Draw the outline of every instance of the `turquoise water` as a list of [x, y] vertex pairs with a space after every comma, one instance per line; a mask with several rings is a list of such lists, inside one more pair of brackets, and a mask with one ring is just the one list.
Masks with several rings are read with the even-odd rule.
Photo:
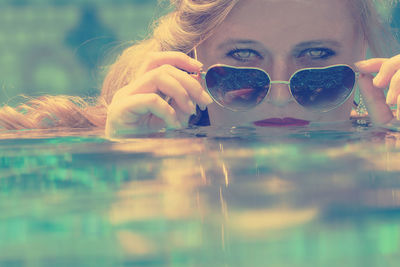
[[105, 140], [100, 131], [22, 131], [1, 133], [0, 145], [0, 266], [339, 266], [397, 266], [400, 258], [400, 134], [393, 130], [345, 124], [288, 129], [258, 128], [197, 128], [148, 136], [133, 136], [129, 140]]

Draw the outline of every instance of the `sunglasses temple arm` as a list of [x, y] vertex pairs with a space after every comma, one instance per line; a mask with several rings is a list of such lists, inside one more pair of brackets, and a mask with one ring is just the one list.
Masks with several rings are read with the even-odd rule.
[[195, 46], [192, 51], [193, 51], [193, 55], [195, 60], [198, 60], [197, 49], [197, 47]]

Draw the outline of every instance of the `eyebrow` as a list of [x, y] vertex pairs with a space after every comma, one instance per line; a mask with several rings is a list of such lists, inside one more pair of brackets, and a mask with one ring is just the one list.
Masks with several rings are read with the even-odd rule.
[[[310, 41], [302, 42], [294, 46], [293, 51], [297, 51], [305, 49], [310, 47], [321, 46], [327, 45], [332, 47], [339, 48], [342, 46], [338, 41], [330, 39], [323, 39], [319, 40], [314, 40]], [[229, 39], [225, 41], [218, 45], [217, 49], [222, 49], [223, 47], [235, 44], [259, 45], [260, 45], [264, 47], [260, 42], [254, 40], [246, 39]]]
[[241, 44], [260, 45], [260, 42], [254, 40], [246, 39], [229, 39], [225, 41], [218, 45], [217, 49], [222, 49], [223, 47], [235, 44]]
[[326, 46], [326, 45], [331, 47], [340, 48], [342, 45], [337, 41], [329, 39], [324, 39], [322, 40], [316, 40], [304, 42], [298, 44], [291, 50], [295, 51], [302, 50], [311, 47]]

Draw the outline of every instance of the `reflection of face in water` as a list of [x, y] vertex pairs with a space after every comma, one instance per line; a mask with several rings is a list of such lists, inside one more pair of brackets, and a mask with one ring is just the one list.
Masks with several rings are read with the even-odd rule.
[[[352, 10], [346, 0], [331, 1], [327, 0], [307, 0], [303, 1], [291, 0], [272, 1], [260, 0], [250, 0], [239, 2], [214, 34], [198, 46], [198, 56], [200, 61], [204, 63], [205, 68], [218, 63], [242, 67], [257, 67], [266, 71], [270, 76], [272, 80], [288, 81], [291, 75], [301, 68], [314, 67], [321, 67], [337, 64], [346, 64], [351, 65], [364, 57], [365, 45], [361, 29], [355, 25]], [[342, 106], [326, 113], [314, 113], [305, 109], [292, 99], [288, 86], [284, 84], [273, 84], [266, 99], [254, 109], [244, 112], [234, 112], [224, 109], [213, 103], [208, 108], [212, 125], [237, 125], [270, 118], [279, 118], [290, 117], [312, 121], [340, 121], [349, 119], [352, 103], [351, 97]]]
[[[125, 144], [116, 144], [115, 150], [129, 151], [131, 149], [142, 152], [149, 151], [165, 151], [158, 155], [163, 155], [158, 170], [153, 179], [132, 181], [123, 185], [117, 196], [117, 201], [113, 204], [109, 214], [111, 222], [117, 229], [117, 237], [126, 255], [135, 258], [144, 258], [171, 252], [181, 253], [191, 251], [206, 251], [209, 247], [221, 250], [228, 242], [226, 235], [245, 235], [254, 236], [259, 231], [263, 231], [283, 229], [304, 223], [312, 219], [316, 215], [316, 210], [312, 208], [301, 209], [269, 204], [263, 207], [248, 207], [244, 211], [239, 203], [244, 194], [254, 196], [259, 195], [261, 201], [264, 194], [286, 194], [293, 190], [293, 184], [276, 176], [266, 176], [261, 182], [253, 177], [242, 177], [235, 175], [232, 166], [238, 166], [238, 162], [243, 162], [243, 157], [231, 158], [232, 151], [225, 152], [221, 144], [219, 151], [212, 150], [207, 147], [207, 143], [198, 142], [188, 150], [189, 144], [182, 140], [177, 140], [175, 147], [171, 146], [174, 140], [169, 140], [169, 152], [163, 149], [163, 145], [154, 146], [135, 144], [130, 148]], [[249, 158], [245, 157], [244, 167], [254, 166]], [[239, 179], [248, 179], [250, 187], [242, 185]], [[276, 223], [284, 219], [285, 223]], [[193, 142], [193, 138], [185, 141]]]
[[[326, 131], [311, 133], [313, 141], [322, 139], [323, 144], [296, 142], [303, 139], [294, 137], [287, 142], [282, 142], [282, 138], [273, 139], [281, 142], [251, 142], [245, 137], [239, 145], [236, 139], [225, 138], [157, 139], [138, 140], [132, 143], [125, 142], [113, 144], [116, 152], [149, 156], [149, 163], [141, 160], [140, 168], [145, 173], [153, 175], [144, 179], [135, 168], [130, 169], [133, 181], [122, 184], [108, 215], [116, 231], [124, 259], [145, 263], [155, 260], [159, 266], [177, 260], [190, 263], [199, 261], [209, 263], [201, 266], [212, 266], [216, 260], [243, 258], [262, 263], [254, 266], [263, 266], [266, 260], [291, 263], [292, 258], [282, 257], [282, 253], [295, 252], [298, 257], [294, 259], [307, 267], [311, 256], [323, 262], [332, 262], [333, 257], [341, 260], [350, 253], [347, 246], [341, 246], [344, 239], [360, 252], [353, 262], [365, 262], [365, 251], [371, 248], [372, 260], [395, 257], [397, 250], [382, 256], [387, 240], [396, 244], [398, 228], [393, 219], [393, 210], [399, 206], [400, 195], [397, 189], [397, 174], [400, 170], [398, 150], [382, 146], [388, 136], [393, 143], [400, 139], [398, 134], [382, 132], [378, 136], [375, 128], [370, 137], [377, 143], [369, 142], [368, 146], [342, 136], [343, 132]], [[389, 234], [380, 239], [382, 229]]]

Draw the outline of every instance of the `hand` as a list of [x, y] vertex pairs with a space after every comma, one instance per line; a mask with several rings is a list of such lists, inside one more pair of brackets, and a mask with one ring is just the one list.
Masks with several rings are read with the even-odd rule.
[[[378, 124], [387, 124], [393, 122], [400, 122], [400, 54], [391, 58], [374, 58], [357, 62], [355, 65], [360, 72], [358, 84], [370, 117], [373, 123]], [[397, 104], [396, 117], [394, 116], [390, 106]], [[384, 89], [388, 87], [389, 88], [386, 98], [384, 94]], [[377, 73], [374, 79], [372, 73]]]
[[[169, 51], [171, 52], [159, 52], [151, 54], [147, 60], [141, 67], [136, 75], [137, 78], [127, 85], [116, 92], [108, 109], [106, 125], [106, 136], [113, 137], [141, 132], [146, 132], [159, 130], [163, 128], [179, 128], [187, 125], [190, 115], [195, 114], [196, 110], [195, 103], [202, 107], [204, 107], [212, 102], [210, 96], [205, 92], [200, 83], [193, 75], [188, 74], [188, 72], [199, 72], [203, 64], [183, 53]], [[170, 101], [162, 97], [162, 95], [170, 98]]]

